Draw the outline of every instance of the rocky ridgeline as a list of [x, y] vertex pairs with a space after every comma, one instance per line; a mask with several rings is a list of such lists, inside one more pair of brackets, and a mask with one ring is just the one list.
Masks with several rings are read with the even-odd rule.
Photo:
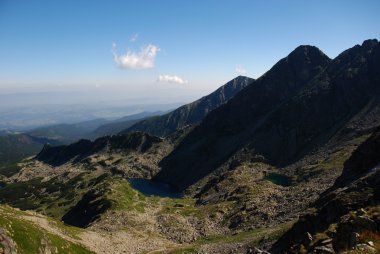
[[207, 96], [205, 96], [198, 100], [180, 107], [177, 109], [167, 114], [146, 119], [137, 123], [120, 133], [123, 134], [137, 131], [141, 131], [158, 136], [166, 136], [176, 132], [176, 130], [188, 125], [198, 124], [200, 122], [206, 117], [208, 113], [222, 105], [231, 99], [239, 92], [254, 81], [253, 79], [242, 76], [238, 76]]
[[121, 135], [107, 136], [99, 138], [94, 141], [86, 140], [82, 139], [75, 143], [69, 145], [55, 146], [46, 145], [36, 157], [37, 160], [41, 161], [54, 166], [58, 166], [70, 161], [77, 162], [86, 157], [104, 150], [112, 151], [113, 150], [133, 150], [142, 153], [146, 152], [154, 144], [162, 142], [162, 139], [142, 132], [135, 132], [127, 135]]

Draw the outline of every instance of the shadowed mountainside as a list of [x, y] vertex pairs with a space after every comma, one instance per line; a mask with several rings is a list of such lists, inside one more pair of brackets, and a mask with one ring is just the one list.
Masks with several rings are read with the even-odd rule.
[[361, 132], [369, 132], [380, 123], [379, 111], [380, 99], [380, 43], [376, 40], [368, 40], [363, 43], [345, 51], [332, 61], [318, 49], [312, 46], [301, 46], [297, 48], [285, 58], [281, 60], [262, 76], [228, 102], [212, 112], [186, 137], [172, 153], [161, 162], [162, 169], [155, 178], [184, 189], [193, 184], [220, 166], [240, 150], [244, 149], [256, 156], [258, 161], [264, 161], [277, 166], [286, 166], [324, 144], [339, 132], [345, 136]]
[[123, 134], [135, 131], [141, 131], [158, 136], [166, 136], [175, 132], [176, 130], [185, 126], [198, 123], [210, 112], [228, 101], [240, 91], [254, 81], [253, 79], [242, 76], [238, 76], [221, 87], [212, 93], [192, 103], [184, 105], [173, 111], [164, 115], [150, 118], [144, 120], [135, 124], [129, 128], [120, 133]]

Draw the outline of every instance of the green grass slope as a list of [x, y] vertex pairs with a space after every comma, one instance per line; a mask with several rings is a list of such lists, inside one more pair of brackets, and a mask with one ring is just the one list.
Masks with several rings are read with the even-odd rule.
[[0, 208], [0, 253], [14, 253], [29, 254], [48, 253], [77, 254], [88, 254], [95, 253], [86, 249], [86, 248], [79, 244], [69, 240], [70, 237], [63, 237], [58, 234], [55, 234], [41, 227], [28, 218], [38, 218], [31, 214], [14, 209], [7, 206], [1, 205]]

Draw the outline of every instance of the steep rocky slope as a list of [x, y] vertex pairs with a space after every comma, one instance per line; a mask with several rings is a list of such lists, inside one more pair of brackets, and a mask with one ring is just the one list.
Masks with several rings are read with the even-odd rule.
[[348, 185], [354, 181], [367, 174], [369, 169], [373, 169], [380, 164], [380, 128], [377, 128], [371, 136], [356, 150], [354, 152], [350, 158], [345, 162], [344, 169], [341, 175], [337, 178], [335, 183], [332, 189], [341, 188]]
[[281, 60], [269, 71], [225, 104], [210, 113], [199, 126], [194, 129], [171, 154], [161, 162], [162, 169], [156, 177], [157, 180], [164, 181], [183, 189], [187, 188], [218, 168], [235, 156], [247, 153], [252, 161], [262, 161], [278, 167], [288, 166], [331, 142], [335, 143], [329, 146], [338, 146], [345, 140], [351, 140], [371, 132], [375, 126], [380, 125], [380, 43], [376, 40], [370, 40], [345, 51], [332, 61], [314, 46], [300, 46], [285, 58]]
[[340, 253], [344, 251], [352, 251], [352, 253], [378, 253], [380, 250], [380, 218], [380, 127], [361, 145], [357, 149], [345, 163], [345, 166], [342, 174], [331, 188], [320, 197], [310, 209], [301, 216], [299, 220], [270, 250], [274, 253]]
[[190, 125], [198, 123], [210, 112], [221, 105], [225, 103], [238, 93], [241, 90], [251, 83], [252, 83], [253, 79], [246, 77], [240, 76], [230, 81], [212, 93], [194, 102], [185, 105], [171, 112], [164, 115], [150, 118], [137, 123], [121, 133], [121, 134], [136, 131], [141, 131], [158, 136], [166, 136], [187, 125]]

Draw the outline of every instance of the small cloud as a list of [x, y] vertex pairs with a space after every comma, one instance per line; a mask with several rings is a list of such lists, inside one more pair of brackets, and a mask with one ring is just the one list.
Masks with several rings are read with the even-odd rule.
[[124, 69], [146, 69], [153, 68], [154, 66], [155, 59], [157, 55], [158, 51], [160, 51], [160, 49], [156, 46], [152, 44], [147, 45], [142, 47], [141, 48], [139, 52], [134, 52], [130, 50], [124, 55], [118, 55], [117, 52], [116, 45], [114, 42], [112, 46], [113, 48], [113, 54], [114, 60], [117, 66]]
[[246, 69], [241, 66], [242, 65], [237, 64], [235, 68], [236, 73], [240, 74], [238, 75], [243, 75], [247, 73]]
[[131, 36], [130, 41], [131, 42], [135, 42], [137, 39], [139, 35], [136, 33], [135, 33]]
[[157, 78], [157, 82], [165, 82], [169, 83], [184, 84], [188, 83], [188, 81], [181, 78], [175, 75], [159, 75], [158, 80]]

